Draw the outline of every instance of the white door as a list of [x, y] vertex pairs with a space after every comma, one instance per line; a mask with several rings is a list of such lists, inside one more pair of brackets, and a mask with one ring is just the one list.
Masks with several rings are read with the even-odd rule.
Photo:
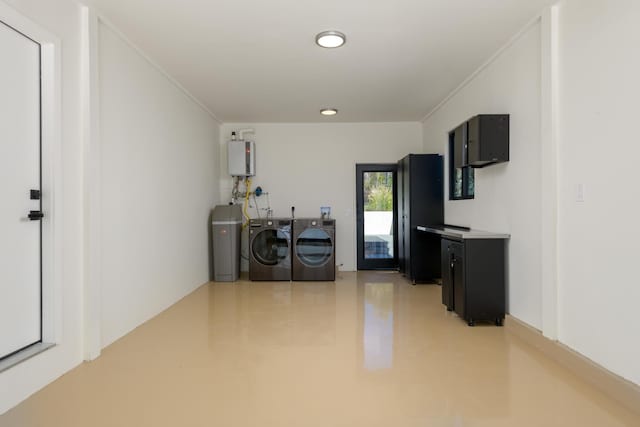
[[40, 79], [40, 45], [7, 25], [0, 21], [0, 359], [41, 340], [41, 221], [37, 219], [41, 206], [38, 194], [40, 190], [40, 160], [41, 126], [40, 103], [41, 92]]

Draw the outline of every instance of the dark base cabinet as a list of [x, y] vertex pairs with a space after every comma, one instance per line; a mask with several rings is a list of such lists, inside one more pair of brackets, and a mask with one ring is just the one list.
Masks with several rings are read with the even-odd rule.
[[455, 239], [446, 237], [441, 240], [442, 277], [442, 301], [449, 311], [454, 311], [471, 326], [475, 325], [476, 321], [490, 321], [502, 327], [506, 309], [505, 272], [505, 251], [506, 241], [502, 239]]

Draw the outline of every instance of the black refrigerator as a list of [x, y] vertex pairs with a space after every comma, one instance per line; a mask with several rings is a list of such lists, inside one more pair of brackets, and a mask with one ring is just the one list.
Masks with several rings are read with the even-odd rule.
[[417, 226], [442, 225], [444, 221], [444, 209], [443, 156], [436, 154], [409, 154], [398, 162], [397, 182], [398, 188], [398, 238], [399, 250], [398, 254], [399, 270], [413, 283], [431, 283], [441, 277], [440, 246], [440, 236], [429, 233], [418, 232]]

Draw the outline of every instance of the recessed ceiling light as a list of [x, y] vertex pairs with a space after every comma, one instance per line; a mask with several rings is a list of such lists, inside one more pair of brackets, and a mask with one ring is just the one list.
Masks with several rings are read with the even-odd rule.
[[326, 48], [336, 48], [341, 46], [346, 43], [346, 37], [343, 33], [336, 31], [333, 30], [329, 31], [324, 31], [316, 35], [316, 43], [320, 46]]
[[320, 112], [322, 115], [329, 116], [333, 116], [337, 114], [338, 112], [338, 110], [334, 108], [323, 108], [325, 109], [321, 109]]

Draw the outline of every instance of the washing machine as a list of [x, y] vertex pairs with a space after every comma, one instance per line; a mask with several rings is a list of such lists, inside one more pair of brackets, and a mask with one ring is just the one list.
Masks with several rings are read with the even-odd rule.
[[309, 219], [301, 218], [293, 220], [293, 231], [292, 280], [297, 281], [335, 281], [335, 219]]
[[290, 281], [292, 277], [291, 244], [292, 219], [258, 219], [250, 220], [249, 229], [249, 279], [255, 281]]

